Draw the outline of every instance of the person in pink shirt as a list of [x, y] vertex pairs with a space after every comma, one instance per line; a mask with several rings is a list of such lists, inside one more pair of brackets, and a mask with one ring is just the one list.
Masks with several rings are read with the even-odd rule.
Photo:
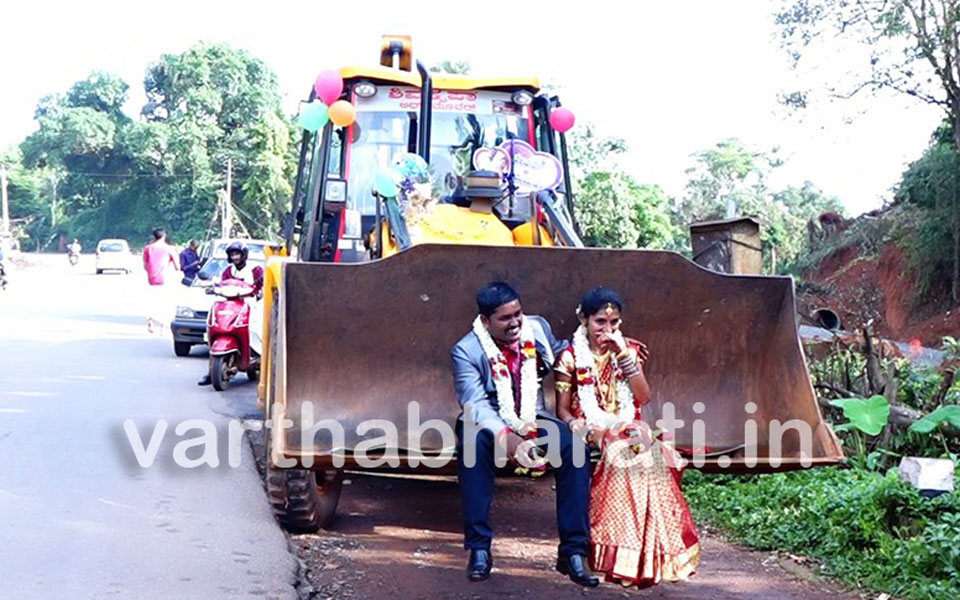
[[143, 261], [149, 283], [151, 287], [153, 298], [151, 313], [147, 321], [148, 330], [153, 334], [157, 331], [162, 332], [164, 322], [170, 318], [169, 310], [170, 304], [167, 300], [167, 271], [171, 268], [176, 271], [180, 270], [178, 259], [175, 250], [165, 240], [166, 232], [161, 228], [155, 228], [152, 233], [153, 241], [145, 246], [143, 252]]

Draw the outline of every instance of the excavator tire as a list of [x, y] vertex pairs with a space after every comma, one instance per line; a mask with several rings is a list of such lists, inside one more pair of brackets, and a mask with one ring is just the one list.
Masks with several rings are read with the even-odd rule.
[[272, 466], [268, 459], [266, 481], [269, 500], [275, 516], [282, 526], [291, 533], [314, 533], [322, 528], [326, 528], [333, 521], [342, 488], [343, 475], [341, 470], [315, 471], [300, 469], [279, 469]]

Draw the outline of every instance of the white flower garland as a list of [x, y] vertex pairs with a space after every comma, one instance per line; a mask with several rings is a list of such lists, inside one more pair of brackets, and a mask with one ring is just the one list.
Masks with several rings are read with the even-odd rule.
[[573, 346], [576, 370], [575, 376], [577, 381], [577, 396], [580, 406], [588, 425], [604, 429], [613, 427], [620, 423], [632, 422], [635, 418], [634, 396], [626, 379], [619, 377], [619, 369], [614, 365], [615, 373], [618, 410], [615, 414], [603, 410], [599, 405], [596, 394], [596, 385], [599, 375], [593, 353], [590, 348], [585, 327], [581, 325], [574, 334]]
[[535, 340], [532, 327], [526, 318], [522, 320], [520, 336], [521, 365], [520, 382], [520, 415], [516, 411], [510, 373], [502, 353], [483, 324], [480, 315], [473, 321], [473, 331], [478, 338], [490, 365], [493, 378], [496, 389], [500, 416], [509, 427], [522, 435], [526, 425], [535, 425], [539, 385], [537, 374]]

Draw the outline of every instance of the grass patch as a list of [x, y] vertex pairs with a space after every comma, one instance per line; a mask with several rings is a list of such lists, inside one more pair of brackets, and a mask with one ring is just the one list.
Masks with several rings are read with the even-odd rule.
[[960, 596], [960, 500], [956, 493], [925, 500], [915, 489], [899, 481], [893, 469], [886, 474], [856, 469], [825, 468], [798, 472], [762, 475], [710, 475], [691, 470], [685, 474], [684, 485], [685, 494], [698, 521], [706, 521], [723, 531], [733, 540], [759, 550], [781, 550], [813, 558], [824, 565], [826, 574], [848, 583], [912, 600], [954, 600]]

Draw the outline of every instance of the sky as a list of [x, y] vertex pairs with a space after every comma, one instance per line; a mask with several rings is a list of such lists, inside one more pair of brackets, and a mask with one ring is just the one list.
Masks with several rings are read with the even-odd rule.
[[105, 1], [53, 2], [10, 2], [2, 11], [4, 25], [0, 40], [0, 147], [18, 143], [35, 128], [32, 115], [39, 97], [63, 91], [95, 69], [117, 73], [131, 85], [128, 113], [135, 118], [144, 102], [142, 83], [145, 66], [165, 53], [181, 52], [200, 40], [226, 42], [264, 60], [278, 75], [285, 108], [293, 114], [319, 72], [344, 65], [377, 65], [381, 34], [412, 34], [415, 56], [429, 65], [444, 60], [468, 60], [476, 76], [531, 75], [557, 86], [564, 105], [575, 112], [579, 126], [591, 122], [599, 133], [624, 137], [630, 150], [619, 162], [642, 183], [659, 184], [673, 196], [682, 195], [693, 153], [735, 136], [757, 150], [777, 149], [785, 164], [775, 171], [771, 184], [777, 188], [809, 181], [840, 199], [852, 216], [881, 206], [909, 162], [920, 157], [941, 117], [939, 110], [902, 96], [880, 95], [847, 102], [817, 102], [801, 116], [790, 115], [777, 101], [779, 91], [822, 87], [822, 82], [859, 67], [857, 48], [843, 47], [816, 55], [814, 66], [799, 73], [791, 70], [778, 42], [772, 16], [776, 0], [709, 0], [610, 2], [505, 3], [496, 7], [476, 3], [360, 0], [335, 2], [165, 0], [162, 4]]

